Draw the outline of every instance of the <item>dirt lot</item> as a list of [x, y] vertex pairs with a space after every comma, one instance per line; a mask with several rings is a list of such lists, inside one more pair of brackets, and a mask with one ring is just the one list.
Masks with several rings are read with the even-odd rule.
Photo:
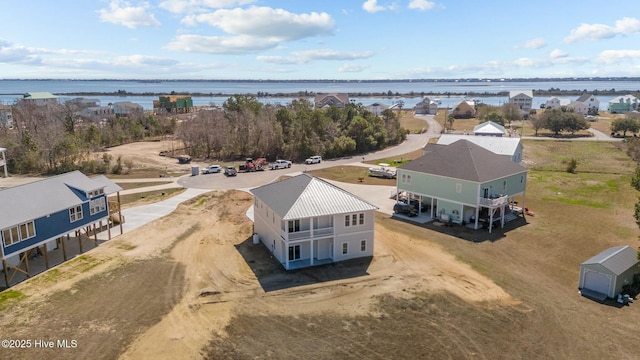
[[[639, 303], [623, 308], [599, 304], [577, 295], [578, 264], [599, 249], [637, 238], [637, 226], [616, 210], [580, 208], [570, 204], [546, 202], [535, 196], [543, 191], [533, 186], [528, 203], [538, 214], [478, 242], [465, 240], [466, 229], [408, 225], [378, 213], [374, 257], [288, 273], [270, 257], [264, 246], [251, 244], [252, 224], [244, 215], [253, 198], [242, 192], [212, 192], [180, 206], [172, 215], [109, 241], [84, 255], [12, 288], [27, 296], [21, 300], [8, 301], [0, 313], [0, 339], [32, 339], [31, 349], [0, 349], [0, 359], [63, 359], [74, 358], [111, 359], [301, 359], [424, 359], [598, 359], [606, 357], [629, 360], [638, 356], [637, 328], [640, 321]], [[35, 349], [34, 340], [77, 340], [76, 348]], [[577, 230], [596, 219], [599, 224], [586, 236]]]

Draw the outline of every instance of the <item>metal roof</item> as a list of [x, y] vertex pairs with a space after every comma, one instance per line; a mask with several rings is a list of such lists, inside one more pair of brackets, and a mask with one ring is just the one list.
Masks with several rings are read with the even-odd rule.
[[459, 140], [449, 145], [436, 147], [432, 147], [432, 151], [414, 160], [399, 167], [400, 169], [464, 180], [481, 183], [490, 181], [521, 173], [526, 173], [528, 169], [520, 165], [515, 163], [503, 155], [499, 155], [494, 153], [466, 140]]
[[307, 174], [303, 174], [256, 188], [250, 191], [277, 214], [283, 220], [299, 219], [319, 216], [357, 212], [378, 209], [377, 207], [354, 195], [340, 188], [325, 181]]
[[449, 145], [459, 140], [466, 140], [471, 142], [497, 154], [513, 156], [516, 152], [521, 142], [521, 139], [516, 137], [506, 137], [484, 136], [465, 135], [447, 134], [442, 134], [436, 144], [443, 145]]
[[632, 249], [629, 245], [624, 246], [619, 246], [610, 248], [591, 258], [582, 263], [582, 265], [592, 265], [597, 264], [601, 265], [615, 274], [620, 275], [630, 268], [638, 264], [637, 254], [636, 250]]
[[474, 127], [474, 133], [483, 133], [500, 134], [504, 134], [505, 132], [505, 127], [501, 125], [491, 121], [486, 121]]
[[0, 191], [0, 229], [12, 226], [46, 216], [85, 202], [86, 198], [80, 196], [76, 189], [83, 191], [90, 191], [103, 188], [107, 195], [123, 189], [105, 177], [90, 178], [78, 171], [68, 173], [9, 188]]

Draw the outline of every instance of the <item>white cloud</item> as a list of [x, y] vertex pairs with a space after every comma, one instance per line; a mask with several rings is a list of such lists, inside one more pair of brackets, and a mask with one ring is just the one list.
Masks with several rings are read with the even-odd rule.
[[297, 51], [293, 53], [295, 55], [304, 59], [311, 60], [349, 60], [367, 58], [371, 57], [374, 53], [370, 51], [356, 52], [341, 51], [326, 49], [318, 49], [316, 50], [311, 50]]
[[137, 6], [133, 6], [130, 2], [118, 0], [112, 0], [109, 5], [109, 9], [103, 9], [99, 10], [100, 18], [101, 21], [122, 25], [132, 29], [140, 27], [156, 27], [160, 26], [160, 23], [153, 14], [147, 12], [150, 6], [148, 3], [144, 2]]
[[278, 39], [282, 41], [289, 41], [321, 35], [329, 35], [333, 31], [334, 22], [330, 15], [325, 13], [294, 14], [282, 9], [275, 9], [267, 7], [251, 7], [247, 9], [218, 10], [210, 13], [197, 15], [188, 18], [187, 22], [196, 23], [206, 23], [214, 27], [219, 28], [228, 33], [236, 35], [245, 35], [254, 37]]
[[352, 64], [345, 64], [341, 66], [340, 66], [338, 70], [338, 72], [344, 73], [347, 72], [360, 72], [370, 67], [366, 65]]
[[268, 49], [275, 48], [278, 44], [279, 40], [275, 39], [269, 39], [247, 36], [232, 36], [228, 37], [212, 36], [188, 35], [179, 35], [165, 47], [167, 50], [190, 52], [214, 54], [247, 54], [254, 53]]
[[640, 20], [635, 18], [625, 17], [620, 20], [616, 21], [614, 26], [611, 26], [603, 24], [581, 24], [578, 28], [572, 29], [569, 35], [564, 40], [565, 43], [571, 43], [583, 40], [597, 40], [611, 38], [620, 35], [630, 35], [640, 32]]
[[422, 11], [430, 10], [435, 7], [436, 3], [434, 2], [429, 1], [425, 0], [411, 0], [408, 6], [409, 9], [416, 9]]
[[259, 61], [266, 63], [270, 63], [283, 65], [287, 65], [300, 64], [301, 62], [305, 62], [300, 58], [298, 57], [294, 57], [272, 56], [258, 56], [255, 58]]
[[206, 9], [215, 9], [228, 8], [255, 3], [258, 0], [165, 0], [160, 3], [159, 6], [164, 9], [173, 13], [192, 13], [206, 11]]
[[375, 13], [377, 12], [386, 10], [386, 8], [377, 4], [377, 0], [367, 0], [363, 3], [362, 7], [364, 10], [370, 13]]
[[522, 44], [515, 47], [517, 48], [536, 49], [537, 49], [541, 48], [547, 45], [546, 41], [542, 38], [535, 38], [526, 41]]
[[565, 52], [559, 49], [555, 49], [551, 51], [550, 56], [551, 58], [556, 59], [560, 58], [564, 58], [568, 57], [568, 53]]
[[608, 50], [601, 52], [597, 59], [598, 63], [611, 64], [615, 64], [623, 62], [630, 62], [628, 61], [636, 62], [640, 61], [640, 50]]

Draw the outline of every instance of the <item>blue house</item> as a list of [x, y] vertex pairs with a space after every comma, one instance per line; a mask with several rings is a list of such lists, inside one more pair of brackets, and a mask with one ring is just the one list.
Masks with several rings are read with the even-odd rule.
[[96, 225], [104, 222], [109, 228], [109, 205], [106, 197], [123, 189], [104, 176], [90, 178], [78, 171], [74, 171], [34, 182], [6, 189], [0, 191], [0, 225], [1, 253], [6, 284], [8, 288], [11, 281], [8, 275], [9, 268], [22, 272], [29, 276], [28, 256], [31, 251], [39, 251], [44, 247], [44, 253], [55, 246], [58, 238], [75, 231], [78, 236], [82, 230], [88, 236], [93, 226], [93, 235], [97, 234]]

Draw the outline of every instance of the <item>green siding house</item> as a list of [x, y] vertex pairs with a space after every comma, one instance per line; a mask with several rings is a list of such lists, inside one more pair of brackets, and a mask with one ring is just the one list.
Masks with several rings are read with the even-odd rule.
[[423, 156], [399, 167], [397, 171], [397, 186], [398, 194], [404, 193], [407, 200], [416, 200], [419, 214], [425, 214], [434, 219], [445, 219], [451, 222], [469, 224], [478, 229], [485, 223], [491, 232], [494, 222], [499, 221], [502, 227], [507, 217], [520, 213], [522, 208], [513, 207], [516, 197], [524, 204], [528, 169], [500, 155], [494, 153], [466, 140], [460, 140], [448, 145], [433, 145]]

